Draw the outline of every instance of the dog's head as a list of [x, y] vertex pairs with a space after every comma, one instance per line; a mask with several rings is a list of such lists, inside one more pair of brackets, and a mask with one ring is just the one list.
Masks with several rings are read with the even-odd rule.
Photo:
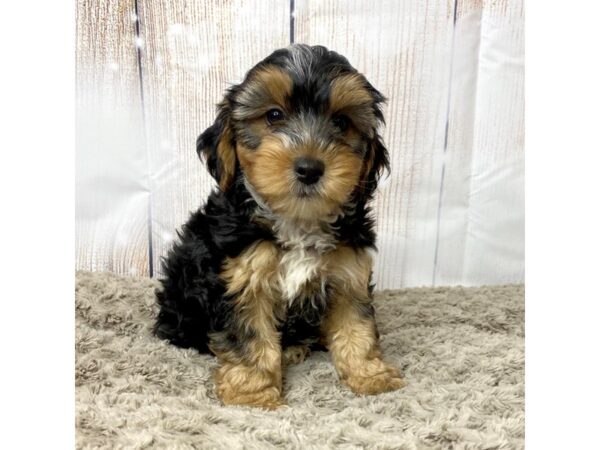
[[274, 213], [283, 217], [313, 219], [337, 214], [346, 202], [370, 199], [383, 168], [388, 166], [388, 153], [378, 134], [378, 127], [383, 121], [381, 107], [384, 97], [340, 55], [321, 46], [293, 45], [285, 49], [277, 50], [250, 70], [241, 84], [231, 87], [220, 104], [216, 122], [197, 139], [197, 150], [200, 156], [205, 158], [210, 172], [217, 181], [221, 190], [228, 191], [238, 177], [242, 177], [247, 188]]

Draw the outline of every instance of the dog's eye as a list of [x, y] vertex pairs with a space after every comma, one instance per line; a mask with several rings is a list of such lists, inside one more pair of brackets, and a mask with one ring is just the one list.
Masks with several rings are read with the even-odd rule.
[[332, 121], [335, 127], [336, 127], [342, 132], [346, 132], [350, 125], [350, 121], [348, 117], [344, 115], [340, 115], [335, 117], [334, 117]]
[[271, 109], [266, 113], [266, 117], [269, 124], [271, 124], [280, 121], [284, 119], [284, 115], [282, 111], [278, 109]]

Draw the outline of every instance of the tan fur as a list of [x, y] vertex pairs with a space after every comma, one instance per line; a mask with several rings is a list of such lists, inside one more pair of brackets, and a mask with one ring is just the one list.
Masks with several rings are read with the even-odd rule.
[[343, 247], [330, 256], [328, 263], [330, 276], [334, 279], [332, 304], [322, 328], [326, 344], [332, 355], [333, 361], [343, 383], [356, 393], [368, 395], [402, 388], [405, 384], [396, 369], [388, 365], [383, 361], [377, 337], [374, 319], [361, 314], [361, 303], [367, 303], [371, 301], [368, 291], [368, 281], [371, 270], [371, 257], [365, 252]]
[[290, 197], [290, 183], [293, 182], [293, 165], [295, 157], [294, 153], [286, 149], [279, 137], [271, 135], [264, 137], [259, 148], [254, 150], [247, 149], [242, 146], [238, 146], [238, 157], [245, 175], [252, 185], [269, 204], [274, 203], [285, 198], [292, 200]]
[[[251, 105], [255, 110], [251, 117], [258, 117], [262, 115], [272, 108], [277, 107], [281, 109], [285, 112], [289, 112], [289, 106], [288, 99], [291, 94], [293, 82], [289, 75], [280, 68], [275, 66], [268, 66], [262, 68], [254, 73], [248, 83], [245, 90], [239, 94], [237, 101], [245, 105]], [[248, 111], [241, 112], [236, 110], [234, 113], [234, 118], [238, 119], [243, 115], [247, 117]]]
[[[253, 187], [275, 213], [292, 218], [301, 218], [306, 220], [317, 219], [339, 212], [339, 207], [347, 201], [358, 182], [362, 167], [362, 160], [348, 145], [337, 145], [327, 149], [316, 150], [314, 146], [307, 145], [300, 148], [289, 148], [279, 135], [268, 135], [263, 138], [259, 148], [251, 150], [238, 145], [237, 154], [245, 175]], [[325, 169], [321, 182], [320, 195], [309, 198], [297, 197], [289, 194], [295, 181], [293, 165], [296, 158], [302, 156], [318, 157], [324, 163]]]
[[304, 361], [308, 357], [310, 353], [310, 349], [305, 345], [296, 345], [287, 347], [283, 352], [282, 359], [284, 367], [285, 366], [293, 364], [298, 364]]
[[218, 395], [225, 404], [246, 404], [271, 409], [281, 405], [282, 379], [281, 366], [282, 358], [279, 334], [276, 329], [276, 312], [278, 295], [272, 282], [277, 271], [278, 251], [273, 243], [263, 241], [251, 246], [239, 256], [227, 260], [221, 275], [228, 287], [227, 293], [235, 297], [235, 309], [240, 321], [254, 332], [255, 336], [247, 345], [247, 352], [242, 356], [230, 352], [218, 354], [222, 364], [215, 374]]
[[365, 82], [362, 76], [358, 74], [341, 75], [331, 82], [330, 101], [330, 109], [334, 112], [339, 112], [349, 108], [371, 104], [373, 100], [372, 96], [365, 88]]
[[273, 66], [268, 66], [257, 73], [254, 77], [254, 81], [261, 84], [269, 93], [274, 102], [282, 108], [286, 108], [289, 96], [291, 95], [293, 82], [289, 75], [279, 67]]
[[221, 162], [222, 172], [219, 182], [220, 188], [225, 192], [232, 184], [235, 172], [235, 160], [236, 162], [235, 149], [231, 146], [232, 133], [229, 125], [226, 125], [217, 147], [217, 155]]
[[275, 409], [283, 405], [281, 397], [282, 388], [281, 383], [281, 375], [277, 376], [267, 371], [260, 371], [253, 367], [240, 364], [222, 363], [215, 373], [215, 380], [217, 387], [217, 394], [221, 400], [226, 405], [244, 405], [260, 407], [266, 409]]
[[360, 300], [364, 302], [369, 302], [368, 285], [372, 268], [372, 258], [367, 250], [357, 250], [346, 246], [340, 245], [332, 252], [324, 255], [325, 270], [329, 281], [335, 289], [343, 292], [347, 291], [353, 295], [358, 295]]
[[[358, 140], [361, 135], [367, 135], [370, 139], [374, 137], [377, 124], [377, 119], [374, 114], [373, 103], [374, 99], [367, 88], [367, 81], [359, 74], [347, 74], [336, 78], [332, 81], [330, 97], [330, 113], [332, 116], [339, 115], [346, 115], [351, 119], [352, 125], [346, 134], [346, 138], [351, 142], [353, 140]], [[356, 130], [360, 133], [352, 135]]]

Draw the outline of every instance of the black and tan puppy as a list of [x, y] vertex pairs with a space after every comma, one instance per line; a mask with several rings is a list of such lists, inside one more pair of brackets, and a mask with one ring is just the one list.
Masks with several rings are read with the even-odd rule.
[[272, 408], [282, 405], [282, 370], [286, 363], [302, 360], [311, 346], [323, 345], [329, 350], [342, 382], [357, 394], [376, 394], [405, 386], [397, 371], [382, 360], [372, 302], [372, 251], [376, 246], [369, 206], [381, 171], [388, 166], [388, 154], [377, 132], [383, 118], [381, 108], [384, 97], [342, 56], [321, 46], [294, 45], [277, 51], [251, 69], [242, 83], [230, 88], [219, 106], [216, 122], [197, 139], [197, 150], [219, 185], [202, 208], [191, 216], [164, 263], [165, 276], [157, 296], [161, 308], [154, 332], [178, 346], [213, 352], [221, 362], [215, 376], [218, 395], [225, 404], [243, 404]]

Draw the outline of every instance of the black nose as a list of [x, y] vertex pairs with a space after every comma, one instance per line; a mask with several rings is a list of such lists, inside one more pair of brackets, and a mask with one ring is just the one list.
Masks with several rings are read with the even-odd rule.
[[316, 183], [323, 174], [324, 170], [324, 165], [322, 161], [312, 158], [302, 157], [297, 159], [294, 164], [294, 168], [296, 175], [297, 179], [304, 184], [309, 185]]

